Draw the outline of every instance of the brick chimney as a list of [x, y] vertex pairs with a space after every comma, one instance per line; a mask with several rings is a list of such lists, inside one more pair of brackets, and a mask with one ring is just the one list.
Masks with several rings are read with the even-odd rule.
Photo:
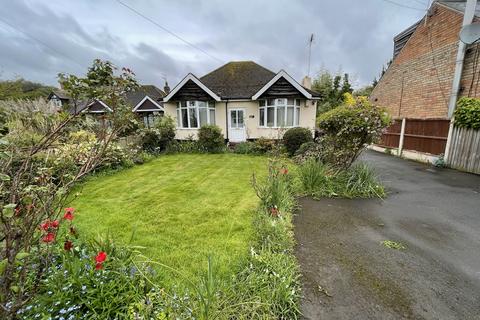
[[165, 94], [167, 94], [167, 96], [170, 92], [170, 88], [167, 81], [165, 81], [164, 90]]
[[311, 89], [312, 84], [311, 79], [309, 76], [305, 76], [302, 80], [302, 86], [308, 89]]

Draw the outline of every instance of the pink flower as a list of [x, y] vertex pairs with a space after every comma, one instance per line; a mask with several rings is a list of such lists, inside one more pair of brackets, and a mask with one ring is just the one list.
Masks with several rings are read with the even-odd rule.
[[51, 221], [47, 220], [45, 222], [40, 225], [40, 228], [45, 231], [49, 231], [48, 230], [50, 226], [50, 222]]
[[65, 209], [64, 219], [72, 221], [74, 217], [73, 214], [75, 210], [74, 208], [70, 207]]
[[102, 263], [96, 263], [95, 268], [96, 270], [100, 270], [104, 268], [103, 267]]
[[51, 222], [50, 225], [53, 229], [54, 227], [55, 229], [59, 227], [59, 221], [57, 220], [55, 220]]
[[279, 213], [278, 209], [275, 207], [277, 206], [273, 207], [270, 209], [270, 212], [273, 217], [277, 217]]
[[46, 234], [42, 239], [42, 241], [46, 243], [50, 243], [54, 241], [55, 239], [55, 234], [50, 232]]

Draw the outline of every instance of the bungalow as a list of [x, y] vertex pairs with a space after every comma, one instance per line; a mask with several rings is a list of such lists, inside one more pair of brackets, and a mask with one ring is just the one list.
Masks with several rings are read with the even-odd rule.
[[[142, 85], [137, 90], [126, 95], [126, 99], [132, 109], [132, 112], [136, 113], [143, 121], [146, 126], [150, 127], [156, 117], [163, 116], [164, 112], [162, 100], [166, 93], [153, 85]], [[64, 91], [60, 90], [54, 90], [49, 96], [47, 100], [58, 108], [68, 108], [69, 113], [74, 114], [79, 112], [94, 115], [101, 115], [112, 110], [107, 104], [100, 100], [96, 100], [87, 105], [81, 103], [75, 107], [70, 103], [70, 99]], [[163, 89], [169, 92], [168, 82]]]
[[316, 101], [320, 98], [319, 94], [311, 90], [311, 80], [306, 76], [301, 85], [284, 70], [275, 73], [251, 61], [230, 62], [211, 72], [199, 78], [190, 73], [181, 80], [163, 99], [163, 106], [165, 114], [171, 116], [176, 120], [177, 128], [176, 139], [183, 139], [195, 138], [201, 125], [214, 124], [221, 128], [225, 139], [232, 142], [237, 142], [264, 137], [274, 139], [281, 138], [285, 128], [298, 127], [304, 127], [310, 129], [314, 135], [316, 112]]

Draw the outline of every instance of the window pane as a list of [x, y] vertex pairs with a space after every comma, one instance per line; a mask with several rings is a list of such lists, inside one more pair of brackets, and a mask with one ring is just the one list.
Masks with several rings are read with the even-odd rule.
[[182, 119], [182, 127], [184, 128], [188, 128], [188, 118], [187, 109], [181, 109]]
[[210, 108], [214, 108], [215, 106], [215, 102], [214, 101], [210, 101], [209, 100], [208, 105]]
[[210, 117], [210, 124], [215, 125], [215, 109], [209, 109]]
[[231, 110], [230, 112], [231, 118], [231, 126], [232, 128], [236, 128], [237, 126], [237, 114], [235, 110]]
[[181, 114], [180, 109], [177, 109], [177, 127], [181, 127], [181, 122], [182, 124], [181, 119]]
[[296, 106], [300, 106], [300, 99], [295, 99], [295, 104]]
[[261, 126], [265, 126], [265, 108], [261, 108], [260, 110], [259, 125]]
[[237, 112], [238, 116], [237, 118], [238, 124], [238, 128], [243, 128], [244, 126], [244, 112], [242, 110], [238, 110]]
[[196, 110], [198, 109], [194, 108], [189, 108], [190, 126], [190, 128], [197, 128], [198, 126]]
[[259, 106], [262, 106], [260, 107], [265, 106], [265, 100], [259, 100]]
[[277, 99], [277, 104], [280, 105], [285, 105], [286, 101], [285, 100], [287, 99], [282, 99], [284, 98], [280, 99]]
[[207, 103], [203, 101], [197, 101], [197, 106], [200, 108], [205, 108], [207, 107]]
[[299, 126], [300, 109], [301, 108], [296, 107], [295, 110], [296, 115], [294, 116], [296, 116], [295, 119], [295, 126]]
[[285, 126], [285, 107], [277, 107], [277, 125], [278, 127], [282, 127]]
[[286, 126], [293, 126], [294, 120], [294, 107], [287, 107], [287, 111]]
[[208, 110], [207, 108], [200, 108], [199, 110], [199, 114], [200, 126], [202, 126], [208, 124], [207, 118], [207, 114]]
[[294, 99], [287, 99], [287, 105], [292, 106], [294, 105]]
[[274, 120], [275, 108], [273, 107], [268, 107], [267, 110], [267, 126], [269, 127], [273, 127], [274, 125]]
[[188, 106], [193, 107], [195, 106], [195, 101], [188, 101]]
[[270, 106], [274, 106], [275, 104], [275, 99], [268, 99], [267, 101], [267, 105]]

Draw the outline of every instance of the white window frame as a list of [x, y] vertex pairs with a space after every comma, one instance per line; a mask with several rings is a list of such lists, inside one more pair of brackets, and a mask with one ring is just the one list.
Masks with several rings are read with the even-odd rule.
[[[216, 125], [214, 120], [212, 124], [212, 120], [210, 117], [210, 112], [212, 109], [215, 113], [215, 103], [211, 101], [179, 101], [176, 108], [177, 124], [177, 129], [198, 129], [201, 127], [200, 120], [200, 109], [207, 109], [207, 124], [212, 125]], [[192, 126], [190, 122], [190, 109], [195, 109], [195, 113], [197, 121], [197, 126]], [[183, 124], [182, 114], [181, 110], [186, 110], [187, 112], [188, 127], [184, 127]], [[206, 107], [200, 107], [200, 103], [205, 103]], [[185, 107], [181, 106], [182, 102], [185, 102]], [[212, 102], [214, 107], [211, 107]], [[193, 103], [193, 105], [189, 104]], [[216, 119], [216, 113], [215, 116]]]
[[[272, 99], [265, 99], [259, 100], [259, 110], [258, 114], [259, 122], [259, 128], [286, 128], [299, 127], [299, 121], [301, 106], [301, 99], [293, 99], [293, 105], [288, 103], [288, 98], [276, 98]], [[287, 118], [288, 108], [293, 108], [293, 126], [279, 126], [277, 122], [277, 109], [280, 107], [284, 108], [284, 119], [286, 123]], [[272, 106], [274, 109], [274, 117], [273, 126], [267, 126], [268, 121], [268, 117], [267, 108]], [[260, 115], [262, 109], [264, 113], [263, 125], [260, 121], [261, 119]], [[274, 101], [273, 105], [268, 105], [268, 100], [272, 100]], [[281, 102], [285, 99], [285, 103]], [[265, 105], [261, 106], [262, 102]]]

